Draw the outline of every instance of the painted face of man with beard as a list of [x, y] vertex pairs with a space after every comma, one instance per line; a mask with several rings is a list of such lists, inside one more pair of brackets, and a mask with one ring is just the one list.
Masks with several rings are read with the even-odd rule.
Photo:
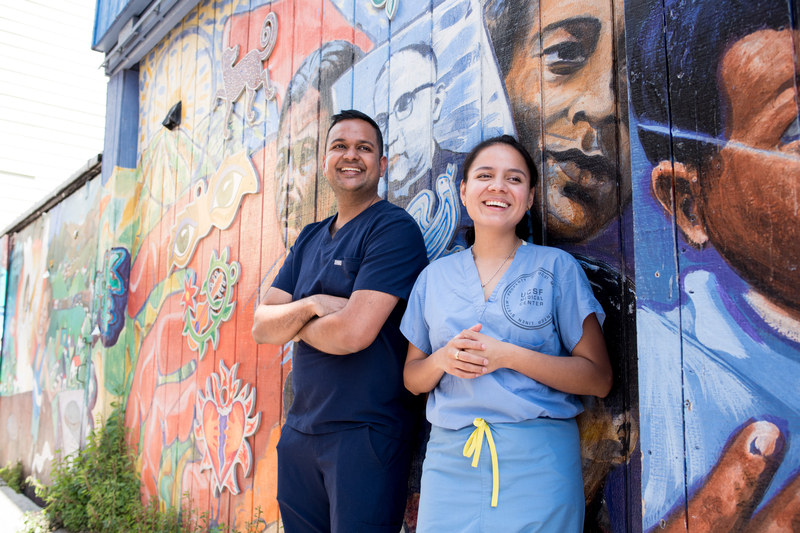
[[282, 230], [286, 232], [286, 246], [292, 246], [304, 225], [315, 221], [318, 163], [324, 156], [323, 144], [319, 141], [319, 124], [326, 124], [331, 120], [327, 110], [319, 107], [319, 91], [310, 87], [301, 100], [291, 106], [291, 118], [282, 124], [279, 133], [276, 174], [280, 184], [276, 199], [277, 216]]
[[618, 9], [615, 20], [611, 2], [596, 2], [543, 0], [537, 4], [514, 0], [503, 2], [490, 2], [486, 7], [487, 22], [505, 81], [519, 137], [538, 161], [543, 161], [543, 192], [535, 207], [546, 228], [549, 244], [586, 241], [601, 232], [619, 215], [621, 206], [628, 202], [631, 195], [627, 115], [626, 88], [617, 84], [615, 43], [622, 38], [623, 12]]
[[279, 123], [275, 179], [279, 181], [276, 190], [276, 213], [286, 247], [291, 247], [305, 225], [325, 218], [335, 212], [335, 198], [319, 167], [325, 153], [324, 133], [334, 111], [330, 90], [337, 79], [363, 56], [362, 52], [351, 43], [343, 41], [329, 41], [305, 58], [295, 73], [286, 94]]

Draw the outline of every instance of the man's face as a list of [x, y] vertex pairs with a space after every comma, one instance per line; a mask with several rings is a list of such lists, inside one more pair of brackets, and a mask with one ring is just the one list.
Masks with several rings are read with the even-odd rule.
[[[726, 110], [728, 141], [702, 177], [701, 214], [705, 222], [709, 239], [716, 249], [758, 288], [767, 289], [800, 311], [800, 224], [798, 220], [798, 191], [800, 187], [800, 126], [798, 122], [799, 105], [793, 50], [793, 32], [787, 29], [782, 31], [764, 30], [749, 35], [735, 43], [725, 54], [720, 69], [720, 86]], [[794, 32], [794, 43], [800, 38], [799, 32]]]
[[359, 201], [377, 195], [378, 182], [386, 169], [386, 157], [379, 157], [380, 146], [378, 146], [377, 133], [371, 124], [359, 119], [342, 120], [332, 127], [327, 136], [327, 147], [324, 160], [324, 173], [340, 204], [344, 201]]
[[276, 177], [280, 180], [276, 200], [277, 217], [282, 228], [286, 228], [286, 246], [292, 246], [304, 225], [314, 222], [316, 206], [316, 187], [318, 163], [324, 154], [323, 145], [319, 140], [318, 124], [326, 124], [329, 120], [328, 113], [322, 108], [317, 115], [320, 94], [314, 89], [310, 87], [301, 100], [292, 104], [290, 110], [290, 120], [284, 121], [279, 132], [277, 152]]
[[[505, 81], [520, 138], [538, 161], [544, 152], [543, 195], [535, 207], [546, 212], [547, 232], [551, 242], [580, 242], [595, 236], [618, 216], [621, 203], [630, 199], [629, 152], [627, 124], [627, 103], [617, 101], [617, 94], [625, 95], [626, 87], [616, 87], [614, 52], [615, 33], [610, 2], [588, 3], [581, 0], [541, 0], [540, 5], [541, 26], [535, 13], [527, 39], [515, 46], [511, 66]], [[622, 10], [617, 10], [617, 33], [622, 34]], [[543, 122], [544, 140], [539, 131]], [[625, 139], [619, 147], [617, 139]]]
[[[432, 112], [435, 84], [428, 81], [420, 84], [420, 79], [428, 80], [427, 73], [433, 72], [433, 65], [431, 60], [412, 50], [404, 50], [392, 56], [390, 69], [386, 69], [378, 79], [374, 97], [375, 109], [384, 109], [388, 101], [389, 113], [380, 113], [376, 118], [388, 147], [388, 193], [404, 196], [404, 190], [430, 168], [433, 153], [432, 131], [433, 127]], [[419, 72], [427, 74], [420, 77]]]

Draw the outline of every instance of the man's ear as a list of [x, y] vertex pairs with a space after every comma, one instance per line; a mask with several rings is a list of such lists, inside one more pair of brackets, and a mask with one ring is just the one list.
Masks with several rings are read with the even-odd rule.
[[668, 215], [675, 215], [677, 224], [688, 243], [694, 247], [702, 249], [708, 243], [708, 238], [703, 217], [698, 172], [695, 167], [678, 162], [673, 164], [669, 161], [662, 161], [651, 172], [651, 193]]
[[382, 177], [386, 175], [387, 165], [387, 157], [385, 156], [381, 156], [380, 163], [380, 176]]
[[432, 122], [435, 123], [439, 120], [443, 105], [443, 101], [446, 93], [444, 83], [440, 83], [435, 86], [434, 92], [434, 96], [432, 112]]

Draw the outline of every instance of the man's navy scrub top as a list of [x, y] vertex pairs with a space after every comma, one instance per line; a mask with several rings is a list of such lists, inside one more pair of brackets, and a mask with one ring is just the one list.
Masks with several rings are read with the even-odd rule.
[[404, 388], [402, 374], [408, 345], [399, 328], [408, 297], [417, 277], [428, 263], [423, 239], [416, 223], [406, 211], [386, 201], [379, 201], [348, 222], [331, 237], [329, 229], [336, 216], [305, 226], [272, 285], [292, 295], [293, 302], [318, 293], [348, 298], [356, 290], [373, 290], [397, 296], [400, 300], [372, 344], [363, 351], [347, 355], [329, 355], [301, 341], [297, 344], [293, 360], [292, 382], [294, 399], [285, 423], [298, 431], [309, 434], [322, 434], [366, 425], [390, 437], [410, 441], [421, 411], [421, 401]]

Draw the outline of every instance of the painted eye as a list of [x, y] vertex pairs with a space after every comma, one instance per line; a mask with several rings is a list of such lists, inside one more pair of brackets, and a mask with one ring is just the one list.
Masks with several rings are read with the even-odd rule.
[[174, 251], [177, 255], [182, 256], [186, 254], [189, 250], [192, 242], [195, 231], [195, 226], [188, 222], [186, 222], [177, 230], [174, 247]]
[[298, 163], [298, 167], [301, 168], [305, 167], [311, 163], [316, 163], [316, 145], [309, 143], [304, 143], [302, 147], [297, 155]]
[[545, 64], [548, 69], [555, 74], [562, 75], [568, 75], [580, 69], [585, 63], [587, 59], [587, 55], [582, 44], [576, 41], [565, 41], [545, 49], [543, 53]]
[[225, 175], [221, 181], [217, 186], [214, 195], [211, 209], [230, 207], [233, 203], [235, 198], [235, 193], [242, 179], [242, 174], [236, 171], [231, 171]]
[[399, 98], [395, 104], [394, 109], [398, 120], [402, 120], [406, 118], [411, 114], [413, 108], [414, 92], [409, 92], [404, 94]]
[[545, 30], [542, 37], [543, 47], [542, 55], [547, 71], [556, 76], [569, 76], [579, 71], [590, 61], [595, 51], [603, 27], [601, 21], [593, 17], [580, 17], [569, 21], [550, 30]]
[[284, 148], [279, 151], [278, 156], [276, 167], [276, 175], [278, 179], [283, 180], [286, 174], [288, 163], [288, 157], [289, 157], [287, 148]]

